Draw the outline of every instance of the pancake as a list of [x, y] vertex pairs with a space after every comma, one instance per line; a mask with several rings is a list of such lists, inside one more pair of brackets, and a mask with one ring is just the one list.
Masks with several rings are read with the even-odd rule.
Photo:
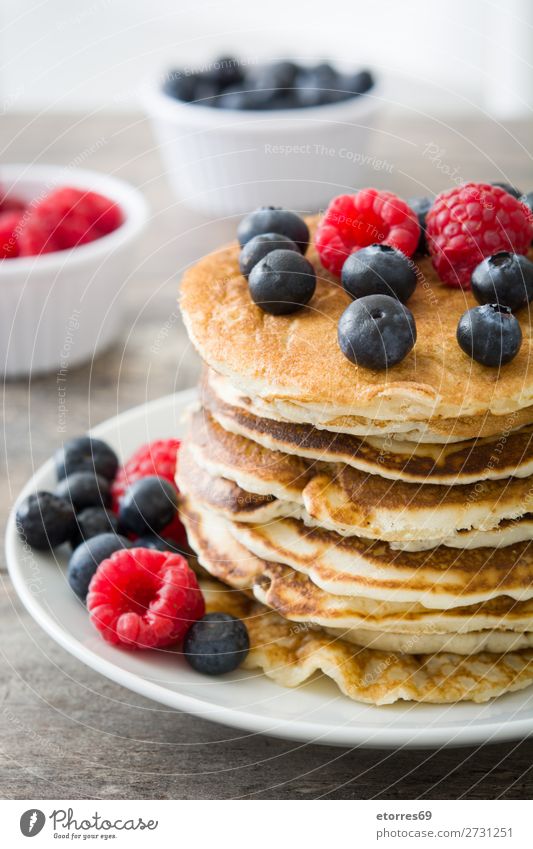
[[450, 487], [428, 484], [421, 485], [388, 480], [377, 475], [368, 475], [354, 468], [341, 464], [326, 464], [267, 449], [255, 442], [225, 430], [206, 411], [198, 410], [192, 416], [187, 444], [196, 463], [215, 477], [219, 476], [234, 481], [244, 490], [261, 495], [273, 495], [280, 500], [301, 505], [312, 522], [342, 534], [389, 541], [439, 540], [453, 536], [460, 530], [495, 528], [503, 519], [516, 519], [533, 509], [533, 478], [509, 478], [505, 482], [489, 481]]
[[353, 700], [374, 705], [391, 704], [399, 700], [448, 704], [468, 700], [481, 704], [505, 693], [523, 689], [533, 682], [533, 651], [527, 650], [498, 655], [485, 652], [465, 657], [451, 653], [428, 655], [411, 655], [365, 648], [356, 648], [347, 641], [333, 637], [320, 629], [304, 629], [289, 622], [259, 603], [238, 592], [228, 593], [227, 588], [213, 581], [201, 581], [208, 612], [227, 612], [245, 621], [250, 639], [250, 651], [242, 666], [246, 670], [260, 670], [281, 687], [302, 687], [307, 681], [312, 688], [318, 675], [336, 684], [341, 693]]
[[316, 586], [334, 595], [365, 597], [382, 601], [418, 603], [430, 609], [447, 609], [486, 602], [502, 596], [524, 601], [533, 599], [533, 544], [523, 543], [499, 549], [478, 549], [464, 552], [442, 547], [426, 552], [393, 552], [386, 543], [366, 541], [356, 537], [343, 538], [332, 532], [307, 527], [300, 521], [289, 518], [258, 525], [231, 522], [231, 533], [253, 554], [263, 559], [287, 565], [308, 576]]
[[447, 485], [475, 483], [484, 480], [501, 480], [511, 476], [526, 477], [533, 474], [533, 425], [493, 438], [480, 439], [446, 444], [418, 444], [377, 437], [365, 438], [318, 429], [311, 425], [277, 421], [257, 416], [242, 408], [226, 402], [211, 388], [209, 378], [205, 374], [201, 394], [203, 406], [225, 430], [257, 442], [265, 448], [327, 463], [344, 463], [368, 474], [377, 474], [390, 480]]
[[[176, 482], [181, 491], [194, 497], [197, 502], [222, 516], [239, 522], [267, 524], [281, 517], [292, 517], [301, 519], [306, 524], [306, 531], [319, 527], [301, 505], [247, 492], [232, 481], [211, 475], [196, 462], [186, 441], [180, 450], [178, 471]], [[459, 532], [442, 540], [428, 539], [412, 542], [391, 542], [386, 544], [391, 561], [396, 551], [415, 552], [432, 550], [440, 545], [462, 550], [481, 548], [502, 548], [533, 540], [533, 520], [529, 513], [519, 519], [501, 522], [497, 527], [487, 531], [472, 530]], [[361, 542], [367, 547], [373, 542], [362, 538]], [[328, 531], [336, 538], [336, 531]]]
[[[370, 599], [341, 597], [325, 592], [312, 583], [308, 577], [278, 563], [270, 563], [255, 556], [234, 537], [230, 523], [199, 508], [186, 498], [181, 508], [191, 544], [201, 565], [213, 576], [234, 588], [253, 591], [259, 600], [289, 620], [341, 630], [353, 638], [356, 630], [411, 636], [411, 653], [431, 653], [434, 649], [423, 648], [423, 637], [475, 634], [478, 640], [481, 632], [515, 632], [521, 634], [533, 631], [533, 601], [517, 602], [508, 597], [501, 597], [492, 601], [445, 610], [428, 609], [419, 604], [374, 601]], [[504, 645], [514, 646], [514, 633], [507, 633], [508, 641], [503, 633], [495, 651], [505, 651]], [[473, 641], [466, 641], [467, 651], [463, 649], [458, 652], [467, 654]]]
[[487, 530], [480, 530], [460, 531], [453, 536], [440, 540], [430, 540], [410, 542], [390, 542], [391, 550], [416, 551], [426, 551], [433, 548], [439, 544], [458, 549], [467, 550], [478, 548], [500, 548], [526, 541], [533, 540], [533, 514], [528, 513], [518, 519], [512, 520], [503, 520], [494, 528]]
[[[238, 270], [239, 249], [236, 242], [205, 257], [184, 275], [181, 286], [180, 306], [190, 339], [206, 364], [230, 379], [233, 385], [251, 398], [263, 398], [288, 418], [321, 425], [329, 430], [335, 420], [359, 417], [376, 420], [418, 423], [442, 419], [460, 419], [465, 423], [470, 416], [476, 423], [462, 438], [474, 438], [480, 436], [479, 417], [494, 416], [494, 434], [509, 429], [508, 419], [522, 410], [532, 424], [533, 382], [531, 318], [526, 308], [519, 313], [523, 340], [518, 356], [499, 370], [487, 368], [466, 357], [456, 342], [457, 322], [466, 309], [478, 305], [470, 292], [446, 287], [439, 280], [428, 257], [417, 260], [418, 287], [408, 302], [417, 324], [417, 344], [404, 360], [384, 373], [355, 366], [344, 357], [337, 343], [337, 320], [351, 301], [338, 282], [322, 268], [312, 244], [307, 253], [317, 272], [316, 293], [307, 307], [289, 316], [275, 316], [264, 313], [250, 298], [247, 282]], [[297, 419], [288, 414], [293, 408], [306, 417]], [[314, 231], [318, 216], [308, 221]]]
[[209, 385], [219, 398], [230, 404], [258, 417], [288, 423], [309, 424], [319, 430], [364, 437], [375, 436], [419, 443], [438, 444], [463, 441], [475, 438], [487, 438], [501, 435], [531, 424], [533, 420], [533, 406], [514, 411], [507, 416], [496, 416], [489, 413], [475, 417], [467, 416], [452, 418], [433, 418], [423, 421], [374, 419], [352, 415], [327, 418], [322, 411], [314, 412], [300, 406], [293, 401], [289, 402], [262, 398], [244, 393], [233, 386], [227, 377], [209, 369]]
[[234, 482], [220, 477], [211, 476], [200, 468], [193, 457], [190, 445], [186, 441], [180, 448], [177, 467], [176, 482], [179, 490], [188, 494], [201, 504], [228, 518], [243, 522], [269, 522], [280, 516], [301, 515], [302, 509], [300, 505], [288, 503], [267, 495], [259, 495], [245, 491]]
[[[488, 630], [465, 634], [421, 635], [415, 637], [403, 634], [377, 632], [360, 628], [347, 631], [326, 628], [327, 633], [358, 646], [407, 654], [434, 654], [438, 652], [451, 652], [462, 655], [472, 655], [482, 651], [498, 654], [526, 649], [533, 647], [533, 633], [496, 632]], [[258, 599], [262, 600], [260, 594], [256, 593]]]

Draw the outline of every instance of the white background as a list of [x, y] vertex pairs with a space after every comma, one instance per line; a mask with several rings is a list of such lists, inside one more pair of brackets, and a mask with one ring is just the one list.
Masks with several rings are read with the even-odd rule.
[[139, 81], [170, 65], [196, 65], [228, 50], [249, 56], [337, 58], [378, 68], [385, 75], [391, 100], [435, 112], [469, 112], [474, 106], [502, 118], [529, 113], [533, 89], [533, 1], [524, 0], [334, 0], [215, 0], [3, 0], [0, 33], [0, 113], [10, 110], [44, 110], [128, 109], [136, 105]]

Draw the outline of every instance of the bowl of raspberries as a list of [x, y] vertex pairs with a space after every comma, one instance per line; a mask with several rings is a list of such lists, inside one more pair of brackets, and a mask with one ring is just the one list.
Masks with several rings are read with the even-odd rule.
[[7, 378], [69, 368], [89, 359], [114, 341], [120, 328], [122, 314], [121, 297], [133, 269], [135, 245], [147, 219], [147, 206], [140, 192], [123, 181], [95, 172], [54, 166], [52, 165], [0, 165], [0, 286], [2, 290], [2, 323], [0, 338], [0, 369]]
[[197, 69], [176, 66], [145, 86], [144, 101], [171, 185], [181, 201], [207, 215], [232, 215], [247, 212], [263, 203], [266, 185], [271, 203], [293, 209], [318, 210], [343, 186], [348, 188], [365, 182], [364, 173], [390, 166], [375, 156], [372, 132], [384, 99], [380, 83], [371, 72], [354, 61], [349, 64], [326, 61], [302, 63], [287, 59], [251, 63], [237, 57], [227, 56], [218, 58]]

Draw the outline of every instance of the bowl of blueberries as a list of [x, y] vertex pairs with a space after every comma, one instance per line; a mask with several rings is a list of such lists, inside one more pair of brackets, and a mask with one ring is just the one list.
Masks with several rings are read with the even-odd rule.
[[219, 58], [202, 69], [174, 69], [145, 87], [144, 101], [170, 182], [179, 200], [188, 206], [208, 215], [231, 215], [243, 213], [261, 204], [268, 183], [268, 197], [277, 205], [309, 211], [320, 209], [334, 193], [351, 189], [364, 180], [363, 174], [374, 161], [372, 150], [372, 133], [382, 100], [379, 94], [379, 85], [370, 71], [323, 62], [305, 65], [286, 60], [257, 64], [229, 56]]

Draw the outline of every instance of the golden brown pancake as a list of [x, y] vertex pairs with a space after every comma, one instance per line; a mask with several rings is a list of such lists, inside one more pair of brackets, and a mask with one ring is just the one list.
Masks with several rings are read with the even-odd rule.
[[307, 628], [288, 621], [259, 603], [238, 592], [228, 592], [226, 587], [211, 580], [203, 580], [201, 584], [208, 612], [227, 612], [243, 620], [246, 624], [250, 639], [250, 651], [243, 664], [244, 670], [260, 669], [279, 686], [290, 687], [314, 686], [314, 678], [319, 674], [335, 683], [343, 694], [356, 701], [377, 705], [391, 704], [399, 700], [446, 704], [467, 700], [480, 703], [503, 694], [525, 688], [533, 681], [533, 651], [527, 650], [498, 655], [485, 652], [465, 657], [451, 653], [428, 655], [411, 655], [357, 647], [320, 629]]
[[[325, 594], [352, 598], [369, 600], [396, 605], [417, 604], [429, 610], [452, 610], [477, 604], [501, 611], [501, 598], [512, 599], [511, 606], [520, 601], [529, 603], [533, 596], [533, 548], [527, 544], [506, 549], [477, 549], [469, 555], [443, 548], [437, 549], [428, 554], [396, 553], [392, 559], [387, 544], [376, 543], [366, 547], [364, 541], [354, 538], [332, 538], [333, 534], [316, 529], [308, 529], [296, 520], [279, 520], [260, 526], [234, 522], [228, 523], [185, 493], [182, 497], [183, 518], [191, 532], [194, 547], [212, 560], [212, 554], [229, 532], [241, 547], [233, 545], [231, 551], [240, 553], [238, 557], [225, 556], [214, 576], [240, 589], [250, 589], [259, 575], [265, 572], [264, 561], [289, 566], [301, 574]], [[201, 531], [208, 518], [214, 530], [210, 537]]]
[[344, 463], [368, 474], [376, 474], [391, 480], [448, 485], [474, 483], [481, 480], [500, 480], [513, 476], [526, 477], [533, 474], [533, 425], [496, 437], [444, 444], [412, 443], [374, 437], [365, 438], [315, 428], [311, 425], [286, 422], [256, 416], [242, 407], [232, 405], [216, 394], [206, 373], [202, 382], [201, 397], [203, 405], [223, 429], [257, 442], [266, 449], [280, 451], [313, 460], [332, 463]]
[[[262, 523], [266, 526], [278, 518], [291, 517], [303, 520], [305, 529], [320, 529], [319, 523], [314, 522], [302, 505], [248, 492], [234, 482], [209, 473], [196, 462], [189, 445], [185, 442], [180, 451], [180, 461], [176, 480], [180, 490], [192, 496], [196, 502], [226, 518], [243, 523]], [[530, 513], [515, 520], [504, 520], [492, 529], [484, 531], [478, 530], [460, 531], [442, 540], [429, 538], [412, 542], [394, 542], [386, 543], [389, 559], [393, 560], [398, 552], [423, 553], [425, 557], [430, 550], [444, 546], [457, 550], [469, 550], [479, 548], [501, 548], [530, 542], [533, 538], [533, 519]], [[359, 538], [366, 548], [372, 544], [372, 540]], [[339, 535], [334, 531], [325, 531], [336, 539]], [[343, 538], [354, 539], [354, 535]]]
[[[204, 410], [198, 410], [192, 416], [187, 442], [195, 461], [212, 475], [232, 480], [245, 490], [262, 495], [275, 495], [279, 500], [302, 505], [312, 521], [323, 527], [345, 534], [390, 541], [404, 541], [448, 538], [460, 530], [474, 528], [486, 529], [495, 528], [503, 519], [518, 519], [533, 508], [533, 478], [519, 478], [448, 487], [429, 484], [421, 485], [388, 480], [378, 475], [368, 475], [353, 467], [315, 462], [281, 452], [266, 449], [258, 443], [225, 430]], [[292, 511], [288, 507], [285, 516]]]
[[262, 601], [290, 620], [316, 624], [331, 628], [351, 629], [359, 627], [374, 631], [419, 635], [458, 633], [463, 634], [487, 629], [525, 633], [533, 630], [533, 599], [521, 603], [505, 595], [477, 604], [468, 604], [466, 598], [461, 606], [445, 609], [428, 608], [418, 603], [381, 601], [356, 596], [348, 598], [323, 591], [305, 575], [279, 563], [274, 563], [256, 556], [234, 536], [231, 523], [201, 508], [188, 498], [183, 498], [181, 503], [182, 515], [188, 531], [190, 542], [199, 562], [212, 576], [237, 589], [260, 591]]
[[[317, 272], [317, 289], [308, 307], [288, 316], [266, 315], [250, 298], [247, 281], [238, 271], [238, 245], [234, 243], [207, 256], [185, 274], [181, 285], [181, 308], [190, 338], [205, 362], [247, 394], [275, 402], [292, 404], [309, 414], [305, 421], [326, 425], [336, 418], [358, 416], [379, 420], [420, 421], [493, 415], [501, 419], [496, 432], [507, 430], [509, 416], [533, 405], [532, 330], [528, 308], [518, 313], [524, 338], [520, 351], [513, 361], [499, 370], [483, 367], [464, 354], [456, 342], [456, 328], [461, 314], [476, 303], [471, 293], [443, 286], [427, 257], [418, 262], [419, 284], [408, 304], [416, 320], [418, 337], [415, 348], [403, 361], [385, 373], [355, 366], [344, 357], [337, 343], [337, 323], [350, 299], [338, 282], [322, 268], [312, 244], [307, 253]], [[476, 429], [462, 438], [475, 438], [481, 434], [476, 421]], [[318, 220], [309, 219], [312, 231]]]
[[469, 439], [499, 436], [531, 424], [533, 420], [533, 406], [523, 408], [505, 416], [497, 416], [487, 413], [483, 415], [450, 418], [434, 417], [424, 420], [399, 419], [395, 420], [377, 419], [353, 415], [345, 416], [323, 416], [323, 409], [312, 410], [293, 401], [282, 401], [278, 399], [269, 399], [244, 393], [231, 384], [228, 378], [209, 369], [209, 382], [212, 389], [225, 401], [258, 417], [284, 422], [306, 424], [332, 432], [365, 437], [374, 436], [417, 443], [439, 444], [464, 441]]

